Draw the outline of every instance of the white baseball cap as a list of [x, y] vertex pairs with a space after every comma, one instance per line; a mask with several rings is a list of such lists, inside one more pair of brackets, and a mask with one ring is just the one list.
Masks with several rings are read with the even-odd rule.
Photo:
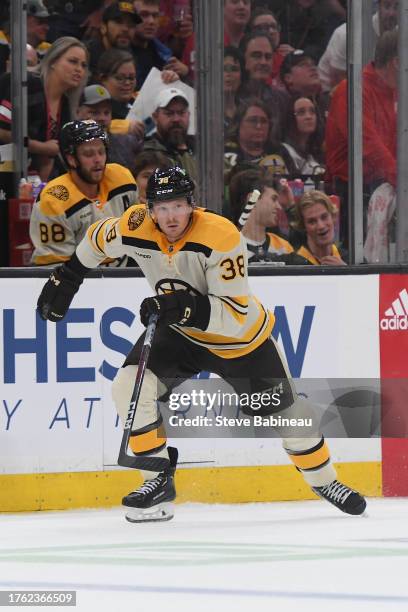
[[156, 99], [156, 103], [155, 108], [163, 108], [167, 107], [172, 100], [176, 98], [182, 98], [189, 106], [189, 101], [186, 95], [182, 90], [175, 88], [166, 88], [161, 90]]

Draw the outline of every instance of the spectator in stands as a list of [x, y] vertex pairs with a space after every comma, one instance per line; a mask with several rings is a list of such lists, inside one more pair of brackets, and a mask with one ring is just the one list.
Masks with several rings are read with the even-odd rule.
[[48, 40], [52, 42], [58, 38], [64, 36], [73, 36], [82, 40], [97, 37], [102, 21], [102, 16], [103, 12], [110, 4], [117, 0], [75, 0], [71, 1], [63, 0], [46, 0], [47, 6], [50, 13], [50, 27], [48, 35]]
[[[333, 7], [328, 0], [269, 0], [268, 7], [273, 11], [281, 25], [281, 42], [289, 45], [296, 49], [302, 49], [314, 58], [317, 62], [324, 51], [332, 31], [328, 29], [328, 18], [333, 15]], [[332, 29], [344, 20], [344, 8], [342, 19], [332, 23]]]
[[[108, 139], [105, 130], [93, 120], [69, 122], [63, 126], [60, 136], [60, 149], [67, 171], [48, 183], [41, 193], [34, 205], [30, 221], [30, 237], [34, 245], [33, 264], [43, 266], [68, 261], [91, 224], [106, 217], [119, 216], [130, 206], [137, 203], [137, 192], [135, 182], [129, 170], [118, 164], [107, 164]], [[115, 260], [105, 261], [115, 266], [126, 265], [125, 257]]]
[[[31, 72], [37, 72], [39, 67], [39, 61], [37, 51], [29, 44], [26, 45], [26, 50], [27, 70]], [[6, 63], [6, 72], [10, 72], [11, 68], [11, 58], [10, 56]]]
[[180, 78], [186, 77], [189, 71], [186, 65], [173, 55], [172, 51], [157, 38], [159, 28], [160, 4], [160, 0], [134, 0], [134, 6], [142, 20], [142, 21], [135, 29], [133, 40], [133, 51], [137, 59], [137, 89], [141, 88], [151, 69], [154, 67], [160, 70], [167, 69], [176, 72]]
[[155, 151], [163, 154], [170, 158], [173, 164], [184, 168], [193, 179], [198, 183], [198, 174], [197, 165], [194, 153], [194, 138], [188, 135], [188, 131], [190, 120], [189, 102], [182, 90], [173, 87], [161, 90], [158, 94], [155, 105], [156, 109], [152, 115], [156, 128], [156, 133], [152, 136], [145, 139], [144, 151]]
[[237, 108], [237, 93], [241, 85], [242, 71], [242, 59], [238, 50], [234, 47], [224, 47], [224, 128], [228, 129], [235, 116]]
[[[124, 122], [112, 121], [112, 101], [108, 90], [101, 85], [89, 85], [84, 90], [79, 109], [78, 110], [78, 119], [83, 120], [92, 119], [106, 130], [109, 136], [109, 162], [121, 164], [132, 171], [136, 155], [142, 151], [143, 147], [143, 131], [137, 131], [131, 128], [128, 121]], [[120, 123], [127, 123], [121, 129]]]
[[191, 0], [179, 0], [176, 2], [173, 0], [160, 0], [160, 9], [159, 30], [157, 36], [159, 40], [170, 48], [174, 56], [183, 61], [183, 57], [186, 46], [193, 35], [193, 22]]
[[233, 46], [238, 47], [240, 42], [244, 35], [251, 13], [251, 0], [224, 0], [224, 46]]
[[267, 33], [272, 40], [274, 52], [272, 72], [272, 78], [275, 83], [279, 77], [280, 67], [285, 56], [295, 50], [290, 44], [280, 44], [280, 35], [281, 27], [274, 13], [265, 7], [258, 7], [253, 10], [248, 26], [249, 32]]
[[278, 144], [273, 142], [271, 135], [271, 119], [269, 107], [262, 101], [255, 98], [250, 98], [239, 105], [234, 123], [231, 127], [230, 134], [225, 146], [225, 169], [227, 173], [236, 166], [247, 165], [258, 165], [267, 166], [275, 174], [287, 174], [287, 170], [282, 158], [278, 153]]
[[[113, 119], [126, 119], [130, 109], [137, 96], [135, 89], [137, 81], [135, 61], [133, 55], [126, 51], [117, 49], [111, 49], [102, 54], [98, 63], [96, 80], [104, 86], [109, 92], [112, 99], [112, 115]], [[178, 76], [174, 71], [168, 70], [163, 70], [161, 74], [164, 83], [169, 83], [178, 80]]]
[[328, 94], [322, 92], [322, 88], [317, 67], [315, 60], [301, 49], [298, 49], [293, 52], [287, 54], [282, 63], [280, 71], [280, 78], [290, 96], [303, 96], [311, 98], [315, 103], [320, 118], [324, 123], [326, 118], [330, 99]]
[[90, 70], [92, 74], [96, 73], [98, 63], [102, 54], [109, 49], [119, 49], [131, 52], [131, 44], [135, 28], [137, 24], [141, 23], [141, 19], [135, 10], [131, 2], [115, 1], [105, 9], [102, 15], [102, 23], [100, 27], [98, 37], [87, 41], [87, 45], [90, 57]]
[[41, 0], [28, 0], [27, 5], [27, 43], [36, 49], [40, 59], [42, 58], [50, 46], [50, 43], [46, 41], [49, 28], [49, 13], [46, 7]]
[[[387, 182], [396, 188], [397, 180], [397, 162], [396, 157], [397, 143], [398, 53], [398, 32], [394, 30], [384, 32], [377, 43], [374, 61], [364, 68], [362, 78], [363, 100], [363, 184], [365, 209], [372, 193], [380, 184]], [[335, 191], [342, 199], [342, 217], [340, 227], [344, 229], [344, 239], [347, 235], [348, 155], [348, 122], [347, 81], [343, 80], [334, 91], [326, 127], [326, 161], [329, 179], [333, 181]]]
[[244, 61], [244, 71], [242, 85], [238, 93], [238, 97], [242, 101], [251, 97], [256, 97], [265, 102], [270, 107], [271, 115], [273, 120], [272, 129], [272, 135], [275, 140], [281, 140], [282, 134], [282, 127], [287, 103], [285, 94], [277, 89], [274, 85], [272, 78], [274, 51], [272, 40], [268, 34], [256, 32], [253, 32], [246, 35], [241, 41], [239, 49]]
[[314, 265], [346, 265], [345, 259], [345, 254], [340, 251], [334, 243], [334, 234], [335, 220], [337, 213], [337, 209], [325, 193], [317, 190], [312, 190], [305, 193], [295, 207], [295, 218], [293, 222], [294, 229], [304, 233], [304, 244], [296, 252]]
[[[320, 77], [324, 91], [330, 91], [343, 79], [347, 77], [347, 25], [345, 22], [334, 31], [325, 51], [320, 59], [318, 67]], [[380, 36], [386, 31], [392, 30], [397, 26], [399, 1], [397, 0], [378, 0], [378, 10], [373, 16], [372, 21], [373, 25], [374, 43], [376, 44]]]
[[[42, 58], [50, 46], [50, 43], [46, 42], [47, 34], [49, 26], [49, 13], [46, 7], [41, 0], [28, 0], [27, 5], [27, 43], [34, 48], [38, 56], [38, 60]], [[10, 24], [7, 20], [4, 25], [4, 29], [0, 31], [0, 75], [8, 70], [6, 62], [10, 62], [11, 51], [10, 46]]]
[[307, 175], [316, 177], [325, 173], [325, 169], [323, 163], [324, 157], [323, 152], [323, 148], [324, 131], [322, 123], [319, 118], [315, 104], [310, 98], [300, 96], [292, 99], [288, 110], [281, 153], [291, 178], [299, 177]]
[[157, 168], [164, 169], [172, 167], [172, 161], [162, 153], [151, 150], [152, 151], [145, 151], [138, 154], [134, 160], [133, 165], [133, 173], [138, 189], [138, 202], [146, 204], [146, 189], [148, 180]]
[[305, 259], [295, 254], [293, 246], [276, 232], [269, 229], [277, 227], [279, 214], [281, 210], [281, 202], [285, 200], [285, 205], [293, 205], [293, 196], [289, 190], [284, 192], [281, 199], [280, 192], [282, 191], [279, 182], [263, 170], [259, 168], [241, 171], [235, 174], [230, 181], [230, 198], [233, 221], [240, 229], [242, 225], [241, 216], [254, 189], [258, 189], [261, 194], [255, 206], [250, 213], [241, 232], [246, 239], [249, 263], [263, 261], [280, 262], [290, 264], [300, 264], [307, 265], [308, 263]]
[[136, 67], [133, 55], [127, 51], [118, 49], [110, 49], [102, 54], [99, 60], [96, 70], [96, 81], [104, 86], [109, 91], [112, 101], [112, 119], [126, 119], [129, 111], [136, 97]]
[[[29, 137], [28, 148], [31, 158], [30, 169], [37, 172], [43, 181], [47, 181], [53, 173], [59, 174], [61, 169], [58, 158], [59, 149], [58, 140], [61, 127], [71, 119], [75, 117], [81, 93], [87, 78], [87, 65], [88, 59], [86, 47], [77, 39], [70, 37], [63, 37], [54, 42], [45, 55], [40, 66], [40, 76], [29, 71], [28, 76], [28, 133]], [[0, 138], [4, 140], [4, 134], [10, 137], [12, 108], [11, 99], [10, 75], [6, 74], [0, 80]]]
[[280, 74], [281, 80], [289, 93], [293, 95], [298, 94], [309, 96], [315, 96], [320, 93], [322, 88], [315, 60], [301, 49], [298, 49], [286, 55], [281, 67]]

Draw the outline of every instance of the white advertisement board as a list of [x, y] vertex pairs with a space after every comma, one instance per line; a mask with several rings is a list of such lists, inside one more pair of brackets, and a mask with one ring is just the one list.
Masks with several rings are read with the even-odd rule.
[[[35, 304], [45, 279], [21, 278], [0, 279], [1, 309], [0, 362], [0, 469], [3, 474], [101, 470], [115, 468], [122, 431], [110, 395], [111, 381], [131, 347], [142, 331], [138, 316], [140, 301], [151, 292], [145, 280], [138, 278], [105, 278], [85, 280], [66, 318], [56, 325], [36, 317]], [[378, 319], [378, 276], [267, 277], [251, 277], [251, 289], [276, 315], [276, 324], [274, 332], [294, 377], [319, 378], [377, 378], [379, 374]], [[183, 465], [258, 465], [286, 463], [287, 459], [278, 439], [177, 439]], [[380, 456], [379, 440], [331, 440], [332, 455], [336, 461], [378, 460]]]

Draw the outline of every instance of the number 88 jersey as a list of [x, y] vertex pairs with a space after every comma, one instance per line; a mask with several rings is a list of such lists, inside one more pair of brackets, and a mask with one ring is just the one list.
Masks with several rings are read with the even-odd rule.
[[[32, 261], [33, 265], [50, 265], [69, 260], [91, 224], [99, 220], [112, 216], [121, 216], [126, 209], [137, 202], [137, 189], [135, 181], [129, 170], [118, 164], [107, 164], [105, 169], [104, 176], [99, 186], [98, 198], [92, 200], [85, 196], [78, 188], [68, 173], [54, 179], [45, 186], [33, 207], [30, 222], [30, 237], [34, 247]], [[126, 258], [115, 259], [114, 265], [124, 262]]]

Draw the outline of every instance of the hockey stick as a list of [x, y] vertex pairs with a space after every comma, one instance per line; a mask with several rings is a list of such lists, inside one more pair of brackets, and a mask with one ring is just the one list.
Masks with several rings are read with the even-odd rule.
[[241, 232], [249, 217], [259, 198], [261, 193], [258, 189], [254, 189], [251, 193], [245, 206], [239, 218], [238, 225]]
[[140, 357], [134, 386], [127, 416], [125, 423], [118, 459], [118, 465], [136, 469], [143, 469], [151, 471], [162, 471], [168, 467], [169, 460], [165, 458], [153, 457], [131, 456], [127, 454], [127, 451], [135, 414], [140, 395], [146, 368], [155, 332], [158, 319], [158, 315], [152, 314], [149, 319], [144, 341]]

